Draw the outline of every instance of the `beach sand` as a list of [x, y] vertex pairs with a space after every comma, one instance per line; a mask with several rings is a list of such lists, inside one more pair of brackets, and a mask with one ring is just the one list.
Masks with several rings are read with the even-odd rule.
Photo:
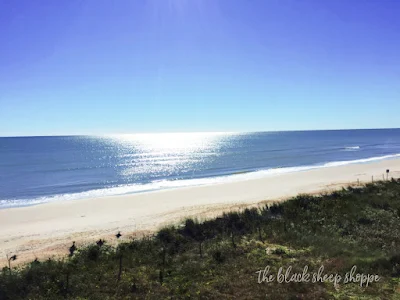
[[400, 159], [392, 159], [368, 163], [339, 166], [275, 175], [259, 179], [253, 179], [212, 185], [183, 188], [137, 194], [46, 203], [34, 206], [4, 209], [0, 210], [0, 266], [6, 265], [6, 255], [17, 254], [19, 263], [39, 258], [58, 257], [67, 254], [72, 241], [76, 241], [78, 246], [92, 242], [99, 238], [105, 238], [109, 244], [115, 243], [116, 239], [113, 235], [121, 231], [123, 240], [150, 234], [162, 226], [182, 222], [187, 216], [202, 219], [214, 217], [226, 211], [277, 201], [281, 201], [301, 193], [319, 193], [333, 190], [346, 186], [359, 183], [371, 182], [373, 175], [376, 180], [381, 180], [387, 169], [390, 169], [389, 177], [400, 178]]

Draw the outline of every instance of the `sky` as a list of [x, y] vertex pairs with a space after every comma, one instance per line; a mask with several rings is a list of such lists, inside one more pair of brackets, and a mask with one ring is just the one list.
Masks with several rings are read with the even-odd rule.
[[336, 0], [332, 1], [310, 0], [106, 0], [72, 0], [64, 1], [42, 0], [0, 0], [0, 136], [36, 135], [95, 134], [153, 132], [219, 131], [257, 131], [400, 127], [400, 0]]

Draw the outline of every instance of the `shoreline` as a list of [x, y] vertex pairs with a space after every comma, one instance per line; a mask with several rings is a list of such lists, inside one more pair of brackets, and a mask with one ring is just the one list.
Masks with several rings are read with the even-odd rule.
[[68, 248], [73, 240], [77, 241], [77, 245], [93, 241], [101, 237], [111, 244], [115, 242], [113, 236], [117, 231], [121, 231], [125, 240], [133, 236], [140, 237], [155, 231], [165, 225], [178, 223], [188, 217], [196, 217], [200, 219], [212, 218], [226, 211], [284, 200], [302, 193], [312, 194], [331, 191], [353, 184], [371, 182], [372, 176], [377, 180], [381, 180], [386, 169], [390, 169], [389, 177], [400, 178], [400, 159], [386, 159], [372, 162], [320, 168], [297, 172], [277, 174], [268, 177], [198, 186], [185, 187], [133, 194], [42, 203], [37, 205], [6, 208], [0, 210], [0, 265], [5, 265], [7, 255], [19, 255], [18, 263], [55, 256], [62, 256], [68, 252]]
[[[237, 171], [230, 174], [195, 178], [172, 180], [159, 180], [152, 182], [140, 184], [130, 184], [114, 187], [107, 187], [85, 191], [49, 196], [38, 197], [29, 199], [17, 199], [8, 201], [18, 203], [14, 205], [0, 204], [0, 211], [4, 209], [35, 206], [54, 202], [82, 200], [96, 198], [130, 196], [140, 194], [196, 187], [238, 182], [246, 180], [263, 179], [270, 178], [279, 175], [290, 173], [309, 171], [311, 170], [358, 164], [363, 164], [388, 160], [400, 159], [400, 153], [345, 161], [335, 161], [312, 165], [304, 165], [285, 167], [273, 167], [265, 169], [255, 170], [249, 170]], [[123, 190], [121, 189], [129, 190], [124, 192], [116, 192], [116, 190]], [[160, 186], [164, 181], [168, 185]], [[357, 147], [346, 147], [351, 149]], [[103, 192], [108, 190], [108, 194]], [[8, 200], [0, 200], [5, 202]]]

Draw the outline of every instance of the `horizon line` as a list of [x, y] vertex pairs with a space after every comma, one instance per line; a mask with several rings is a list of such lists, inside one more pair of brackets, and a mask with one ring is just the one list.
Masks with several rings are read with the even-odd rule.
[[173, 134], [194, 133], [192, 134], [199, 133], [238, 133], [236, 134], [245, 133], [257, 133], [280, 132], [298, 132], [321, 131], [335, 131], [358, 130], [387, 130], [400, 129], [400, 127], [396, 127], [390, 128], [383, 127], [381, 128], [349, 128], [327, 129], [313, 129], [291, 130], [273, 130], [239, 131], [183, 131], [155, 132], [146, 132], [124, 133], [111, 133], [97, 134], [93, 133], [85, 134], [61, 134], [39, 135], [18, 135], [0, 136], [0, 138], [19, 138], [50, 137], [67, 137], [90, 136], [106, 136], [129, 135], [157, 134]]

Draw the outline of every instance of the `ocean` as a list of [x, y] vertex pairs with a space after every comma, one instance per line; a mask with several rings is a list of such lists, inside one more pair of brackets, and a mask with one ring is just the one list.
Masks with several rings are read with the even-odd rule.
[[264, 177], [287, 172], [298, 172], [315, 168], [322, 168], [355, 163], [366, 163], [377, 160], [400, 157], [400, 129], [377, 129], [375, 130], [342, 130], [238, 133], [182, 133], [93, 136], [19, 137], [10, 137], [0, 138], [0, 208], [31, 205], [45, 202], [134, 193], [166, 189]]

